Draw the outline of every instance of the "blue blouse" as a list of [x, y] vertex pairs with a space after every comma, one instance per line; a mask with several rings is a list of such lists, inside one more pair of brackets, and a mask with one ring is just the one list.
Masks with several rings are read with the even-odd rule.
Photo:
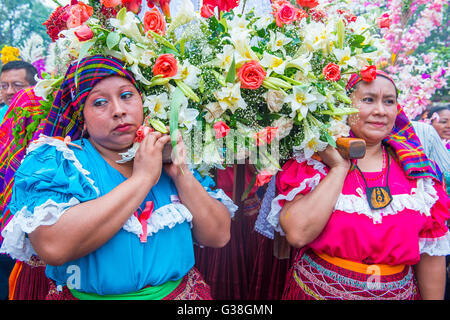
[[[152, 188], [141, 206], [142, 211], [147, 201], [153, 201], [154, 209], [149, 221], [147, 242], [141, 242], [135, 228], [140, 226], [139, 220], [132, 215], [123, 228], [100, 248], [79, 259], [67, 263], [61, 266], [46, 266], [46, 275], [60, 285], [68, 285], [80, 291], [101, 294], [119, 294], [137, 291], [148, 285], [155, 286], [180, 279], [194, 266], [193, 242], [190, 225], [192, 217], [186, 207], [179, 202], [175, 185], [163, 170], [157, 184]], [[85, 145], [82, 150], [72, 147], [66, 148], [62, 141], [54, 143], [59, 146], [44, 144], [29, 152], [16, 173], [10, 208], [13, 212], [21, 212], [20, 216], [26, 219], [36, 215], [43, 216], [40, 209], [45, 207], [49, 216], [52, 209], [61, 216], [71, 206], [103, 196], [125, 180], [124, 176], [108, 164], [88, 141], [84, 140]], [[46, 218], [39, 217], [40, 224], [45, 224]], [[74, 144], [80, 145], [80, 141], [75, 141]]]

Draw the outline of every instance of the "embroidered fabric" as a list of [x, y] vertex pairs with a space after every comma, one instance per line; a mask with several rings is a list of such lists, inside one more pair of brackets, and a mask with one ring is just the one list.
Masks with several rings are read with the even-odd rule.
[[257, 232], [268, 238], [273, 239], [274, 237], [274, 227], [267, 223], [267, 217], [271, 209], [271, 201], [275, 198], [276, 194], [276, 179], [274, 175], [268, 184], [267, 188], [262, 201], [259, 213], [255, 222], [254, 229]]
[[420, 254], [426, 253], [431, 256], [447, 256], [450, 252], [450, 232], [448, 231], [444, 236], [437, 238], [419, 238], [419, 248]]
[[0, 249], [0, 253], [7, 253], [13, 258], [22, 261], [29, 261], [32, 255], [36, 255], [30, 241], [26, 235], [32, 232], [38, 227], [42, 225], [52, 225], [64, 214], [66, 210], [80, 203], [80, 201], [73, 197], [69, 201], [68, 203], [57, 203], [51, 199], [48, 200], [42, 205], [35, 207], [33, 214], [28, 210], [26, 206], [16, 213], [10, 222], [2, 232], [4, 240]]

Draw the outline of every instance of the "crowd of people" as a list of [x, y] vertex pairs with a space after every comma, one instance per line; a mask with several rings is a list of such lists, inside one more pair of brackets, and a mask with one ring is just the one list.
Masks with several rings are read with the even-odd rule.
[[[143, 140], [133, 161], [118, 164], [119, 154], [129, 150], [144, 119], [142, 97], [134, 77], [123, 62], [113, 57], [97, 55], [87, 57], [69, 66], [49, 112], [30, 137], [25, 135], [26, 127], [40, 111], [41, 99], [34, 94], [36, 69], [25, 61], [14, 61], [3, 65], [0, 75], [0, 142], [0, 208], [2, 215], [0, 270], [1, 299], [28, 299], [73, 300], [79, 299], [184, 300], [222, 299], [351, 300], [365, 299], [438, 300], [448, 296], [450, 243], [449, 222], [450, 135], [449, 105], [430, 108], [424, 117], [430, 121], [410, 121], [399, 104], [397, 86], [388, 73], [378, 70], [374, 80], [368, 82], [355, 73], [349, 80], [346, 89], [359, 113], [347, 117], [352, 137], [363, 139], [366, 145], [366, 155], [360, 159], [347, 159], [331, 146], [309, 159], [297, 153], [265, 187], [252, 187], [244, 201], [234, 204], [235, 167], [215, 171], [215, 179], [202, 176], [186, 164], [184, 143], [180, 135], [177, 141], [176, 155], [171, 163], [162, 163], [163, 146], [171, 140], [168, 134], [150, 132]], [[250, 164], [243, 167], [244, 186], [248, 186], [254, 172]]]

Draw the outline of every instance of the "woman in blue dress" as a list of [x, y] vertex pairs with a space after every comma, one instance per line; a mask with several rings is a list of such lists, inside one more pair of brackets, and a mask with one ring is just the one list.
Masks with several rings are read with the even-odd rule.
[[47, 263], [46, 274], [52, 281], [48, 299], [210, 299], [209, 288], [195, 268], [193, 241], [205, 246], [222, 247], [230, 240], [230, 216], [236, 209], [228, 197], [220, 190], [213, 191], [196, 180], [197, 174], [188, 168], [183, 158], [184, 146], [180, 138], [177, 145], [178, 155], [171, 164], [162, 164], [162, 149], [171, 138], [158, 132], [149, 133], [142, 142], [133, 161], [118, 164], [119, 154], [128, 150], [136, 137], [136, 131], [143, 122], [143, 107], [141, 95], [134, 79], [119, 60], [102, 56], [92, 56], [70, 66], [53, 105], [40, 138], [29, 146], [26, 156], [16, 173], [11, 202], [9, 206], [15, 216], [2, 232], [4, 240], [0, 251], [8, 253], [14, 258], [25, 261], [36, 255]]

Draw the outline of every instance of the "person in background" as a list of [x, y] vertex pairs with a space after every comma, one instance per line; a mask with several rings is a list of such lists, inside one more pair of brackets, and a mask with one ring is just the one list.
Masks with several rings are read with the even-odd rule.
[[36, 85], [35, 75], [37, 75], [37, 71], [35, 67], [31, 64], [27, 62], [21, 60], [17, 60], [6, 63], [2, 68], [0, 75], [0, 88], [2, 97], [5, 104], [9, 106], [13, 98], [17, 92], [21, 90]]
[[434, 107], [429, 110], [426, 118], [431, 119], [431, 124], [436, 130], [439, 135], [446, 145], [447, 149], [450, 149], [450, 105]]

